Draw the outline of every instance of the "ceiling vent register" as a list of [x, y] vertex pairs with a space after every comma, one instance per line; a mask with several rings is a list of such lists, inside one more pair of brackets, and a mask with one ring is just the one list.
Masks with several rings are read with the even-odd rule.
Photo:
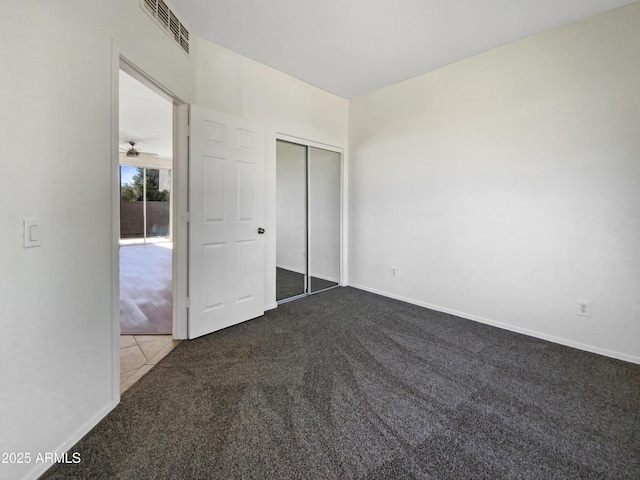
[[189, 54], [189, 33], [186, 28], [164, 1], [160, 0], [141, 0], [142, 8], [162, 27], [165, 32], [171, 36], [186, 53]]

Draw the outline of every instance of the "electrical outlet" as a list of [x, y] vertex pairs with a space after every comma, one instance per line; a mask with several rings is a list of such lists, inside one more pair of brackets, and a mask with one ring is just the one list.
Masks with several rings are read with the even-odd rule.
[[576, 313], [581, 316], [590, 317], [591, 315], [591, 302], [587, 300], [578, 300], [578, 309]]
[[398, 268], [396, 267], [391, 267], [391, 272], [392, 276], [396, 277], [398, 274]]

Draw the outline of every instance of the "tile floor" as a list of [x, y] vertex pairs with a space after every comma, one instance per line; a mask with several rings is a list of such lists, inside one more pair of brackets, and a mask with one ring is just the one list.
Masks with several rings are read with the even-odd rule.
[[121, 335], [120, 340], [120, 349], [121, 395], [125, 391], [145, 374], [161, 359], [169, 353], [181, 341], [177, 340], [173, 340], [171, 335]]

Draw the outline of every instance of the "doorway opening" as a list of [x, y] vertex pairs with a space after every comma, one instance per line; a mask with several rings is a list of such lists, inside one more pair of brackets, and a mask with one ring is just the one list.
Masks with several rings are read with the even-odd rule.
[[118, 120], [119, 232], [120, 382], [121, 393], [134, 383], [178, 343], [173, 339], [174, 321], [173, 213], [174, 125], [174, 101], [125, 61], [121, 60], [119, 73]]
[[[120, 394], [140, 378], [183, 339], [187, 338], [188, 304], [187, 260], [188, 226], [184, 215], [188, 210], [188, 123], [189, 105], [154, 80], [124, 57], [119, 56], [113, 72], [114, 93], [112, 106], [113, 118], [112, 142], [118, 152], [117, 159], [114, 152], [112, 171], [114, 193], [112, 209], [114, 261], [113, 270], [113, 350], [115, 371], [120, 367], [120, 381], [114, 378], [114, 395]], [[132, 313], [125, 322], [125, 314]]]
[[[172, 218], [171, 198], [172, 194], [173, 138], [173, 103], [157, 93], [138, 79], [121, 69], [119, 73], [119, 96], [120, 250], [120, 326], [122, 335], [171, 335], [173, 325]], [[122, 364], [124, 369], [137, 367], [147, 357], [144, 353], [129, 365]]]

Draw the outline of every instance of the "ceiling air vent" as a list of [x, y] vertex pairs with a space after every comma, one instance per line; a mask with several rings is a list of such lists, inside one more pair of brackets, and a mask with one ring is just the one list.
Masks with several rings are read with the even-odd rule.
[[187, 29], [163, 0], [141, 0], [141, 6], [163, 29], [168, 35], [172, 37], [187, 54], [189, 53], [189, 33]]

